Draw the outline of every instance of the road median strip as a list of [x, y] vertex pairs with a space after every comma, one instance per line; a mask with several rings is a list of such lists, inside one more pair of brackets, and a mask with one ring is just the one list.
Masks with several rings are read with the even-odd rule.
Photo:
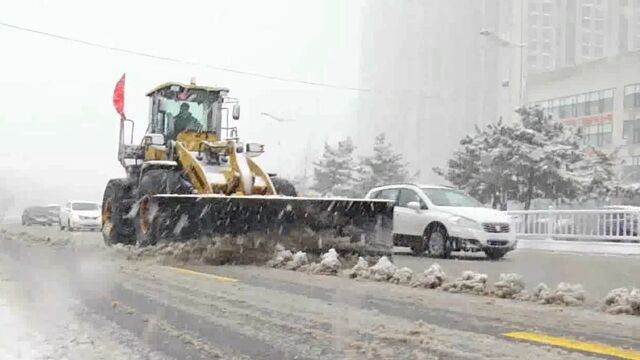
[[218, 281], [225, 282], [235, 282], [239, 281], [238, 279], [212, 274], [195, 271], [183, 268], [168, 266], [164, 267], [184, 274], [201, 276], [204, 277]]
[[516, 339], [560, 347], [568, 349], [609, 356], [623, 359], [640, 360], [640, 351], [621, 348], [599, 343], [581, 341], [560, 337], [552, 336], [544, 334], [532, 332], [512, 332], [503, 334], [504, 336]]

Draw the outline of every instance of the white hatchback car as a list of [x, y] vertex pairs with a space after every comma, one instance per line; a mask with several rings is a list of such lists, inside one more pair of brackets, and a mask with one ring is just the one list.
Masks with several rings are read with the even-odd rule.
[[60, 229], [63, 230], [73, 231], [78, 229], [99, 230], [101, 229], [101, 205], [95, 202], [79, 201], [70, 201], [60, 209], [59, 218]]
[[505, 212], [487, 208], [463, 192], [449, 187], [411, 184], [399, 184], [373, 188], [365, 197], [369, 199], [387, 199], [395, 202], [393, 221], [393, 238], [395, 246], [409, 246], [416, 256], [427, 251], [433, 256], [445, 258], [453, 251], [483, 251], [490, 259], [499, 259], [516, 247], [515, 226], [512, 226], [510, 218]]

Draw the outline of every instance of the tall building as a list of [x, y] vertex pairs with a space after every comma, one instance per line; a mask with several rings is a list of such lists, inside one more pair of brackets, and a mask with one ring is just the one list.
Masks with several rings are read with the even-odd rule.
[[514, 48], [502, 46], [495, 38], [480, 35], [483, 29], [490, 29], [493, 34], [511, 33], [513, 0], [406, 0], [400, 1], [370, 0], [365, 3], [361, 63], [361, 86], [377, 90], [360, 96], [358, 107], [358, 121], [354, 139], [363, 151], [367, 151], [376, 134], [385, 133], [387, 137], [411, 164], [412, 169], [420, 171], [422, 181], [444, 181], [431, 172], [433, 166], [444, 166], [464, 135], [475, 131], [475, 127], [510, 116], [517, 105], [511, 98], [509, 83]]
[[527, 68], [530, 73], [537, 73], [575, 65], [605, 57], [613, 57], [625, 52], [640, 49], [640, 0], [525, 0], [525, 9], [522, 20], [526, 29], [525, 34], [527, 54], [526, 58]]

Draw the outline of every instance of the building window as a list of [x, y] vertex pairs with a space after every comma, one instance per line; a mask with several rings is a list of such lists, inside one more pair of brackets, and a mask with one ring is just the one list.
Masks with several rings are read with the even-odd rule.
[[[580, 117], [613, 112], [614, 89], [606, 89], [592, 92], [538, 102], [537, 104], [546, 110], [547, 114], [551, 115], [555, 118], [564, 119], [562, 118]], [[640, 84], [638, 84], [639, 96], [638, 95], [640, 105]]]
[[623, 123], [623, 139], [629, 140], [627, 141], [632, 144], [636, 144], [640, 143], [640, 120], [625, 120]]
[[587, 146], [602, 147], [611, 145], [612, 141], [612, 122], [607, 123], [584, 126], [583, 129], [583, 144]]
[[640, 84], [633, 84], [625, 86], [625, 91], [624, 95], [623, 106], [625, 109], [636, 108], [640, 107]]

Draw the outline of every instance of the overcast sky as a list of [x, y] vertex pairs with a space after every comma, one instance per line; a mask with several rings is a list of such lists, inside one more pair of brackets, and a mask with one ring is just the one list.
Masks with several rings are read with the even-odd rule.
[[[146, 126], [148, 105], [145, 92], [159, 83], [167, 81], [187, 81], [194, 76], [199, 84], [221, 85], [231, 88], [230, 95], [241, 99], [240, 135], [246, 141], [257, 141], [267, 144], [267, 153], [259, 160], [267, 170], [291, 176], [303, 173], [305, 154], [309, 161], [318, 155], [325, 140], [335, 140], [348, 134], [350, 122], [357, 113], [357, 92], [262, 79], [195, 66], [171, 63], [90, 47], [0, 27], [2, 62], [0, 69], [0, 133], [0, 187], [14, 192], [17, 206], [33, 203], [62, 203], [69, 199], [99, 200], [108, 178], [124, 176], [124, 172], [116, 160], [118, 119], [111, 105], [113, 86], [122, 73], [127, 73], [126, 114], [136, 120], [140, 132]], [[134, 1], [22, 0], [0, 2], [0, 21], [48, 32], [133, 50], [219, 66], [295, 79], [329, 83], [347, 87], [358, 86], [360, 55], [362, 4], [365, 0], [324, 0], [310, 1], [288, 0], [233, 0]], [[280, 124], [260, 115], [261, 111], [298, 121]]]

